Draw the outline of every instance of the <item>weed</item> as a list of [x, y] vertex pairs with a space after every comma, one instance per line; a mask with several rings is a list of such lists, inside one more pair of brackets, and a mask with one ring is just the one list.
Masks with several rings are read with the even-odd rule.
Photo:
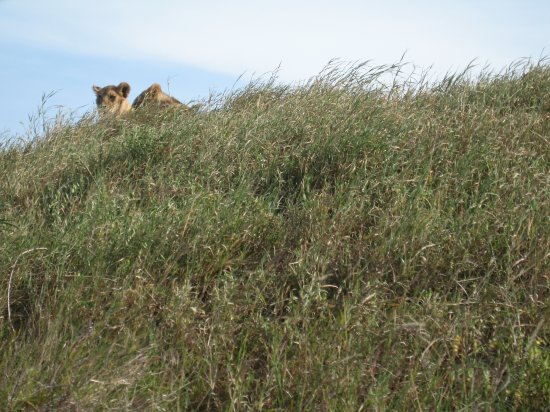
[[203, 103], [198, 111], [139, 112], [124, 119], [85, 119], [75, 125], [58, 122], [29, 143], [8, 145], [0, 149], [0, 291], [0, 317], [0, 403], [7, 410], [394, 410], [546, 409], [550, 403], [550, 336], [548, 303], [550, 299], [550, 67], [523, 61], [498, 74], [469, 75], [469, 70], [429, 84], [425, 75], [404, 77], [402, 64], [382, 67], [334, 65], [308, 82], [288, 87], [271, 78]]

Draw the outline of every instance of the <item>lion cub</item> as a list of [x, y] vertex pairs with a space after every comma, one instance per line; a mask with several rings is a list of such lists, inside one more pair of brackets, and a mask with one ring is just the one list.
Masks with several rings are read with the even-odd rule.
[[177, 106], [186, 107], [185, 105], [175, 98], [168, 95], [161, 90], [161, 86], [155, 82], [147, 89], [140, 94], [134, 101], [132, 105], [133, 108], [136, 109], [140, 107], [153, 104], [157, 105], [161, 107], [173, 106]]
[[96, 103], [100, 113], [104, 114], [108, 113], [116, 116], [120, 116], [140, 107], [155, 105], [160, 107], [177, 106], [187, 109], [187, 106], [176, 99], [163, 92], [159, 84], [155, 83], [145, 90], [136, 98], [131, 106], [127, 98], [130, 91], [129, 83], [123, 82], [116, 86], [111, 85], [101, 88], [94, 85], [93, 90], [96, 95]]
[[131, 111], [131, 107], [127, 99], [130, 92], [130, 84], [123, 82], [117, 86], [111, 85], [100, 88], [94, 84], [92, 88], [96, 95], [96, 104], [101, 114], [111, 114], [116, 116], [120, 116]]

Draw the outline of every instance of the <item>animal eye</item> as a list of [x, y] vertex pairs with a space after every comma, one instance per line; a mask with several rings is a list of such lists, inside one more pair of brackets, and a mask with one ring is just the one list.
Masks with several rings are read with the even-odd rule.
[[109, 97], [110, 101], [113, 101], [111, 102], [115, 101], [116, 97], [114, 95], [110, 95]]

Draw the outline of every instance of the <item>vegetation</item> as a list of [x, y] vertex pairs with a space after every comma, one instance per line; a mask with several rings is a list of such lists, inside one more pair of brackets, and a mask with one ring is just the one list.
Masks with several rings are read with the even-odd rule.
[[269, 78], [210, 100], [194, 113], [141, 111], [123, 119], [83, 119], [76, 124], [56, 122], [29, 143], [5, 144], [0, 151], [0, 403], [7, 410], [470, 410], [549, 410], [550, 388], [550, 67], [544, 63], [519, 63], [500, 73], [456, 74], [435, 82], [401, 75], [403, 67], [332, 66], [305, 84], [288, 86]]

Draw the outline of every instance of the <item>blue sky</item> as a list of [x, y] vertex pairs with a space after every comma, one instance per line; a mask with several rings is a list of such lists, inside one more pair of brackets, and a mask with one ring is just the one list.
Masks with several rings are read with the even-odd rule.
[[68, 110], [94, 110], [93, 83], [102, 86], [127, 81], [132, 87], [130, 100], [155, 81], [180, 100], [189, 101], [231, 88], [241, 74], [246, 79], [280, 68], [279, 79], [285, 82], [299, 82], [314, 76], [333, 58], [349, 61], [371, 60], [375, 64], [395, 63], [406, 51], [406, 60], [421, 68], [432, 66], [435, 74], [464, 68], [474, 58], [481, 65], [489, 64], [497, 70], [520, 58], [531, 57], [536, 60], [542, 55], [550, 54], [550, 1], [442, 0], [395, 0], [388, 2], [369, 0], [266, 0], [246, 1], [104, 0], [86, 1], [64, 0], [0, 0], [0, 76], [4, 97], [0, 102], [0, 140], [23, 133], [29, 115], [35, 113], [43, 95], [56, 91], [47, 104], [53, 114], [60, 106]]

